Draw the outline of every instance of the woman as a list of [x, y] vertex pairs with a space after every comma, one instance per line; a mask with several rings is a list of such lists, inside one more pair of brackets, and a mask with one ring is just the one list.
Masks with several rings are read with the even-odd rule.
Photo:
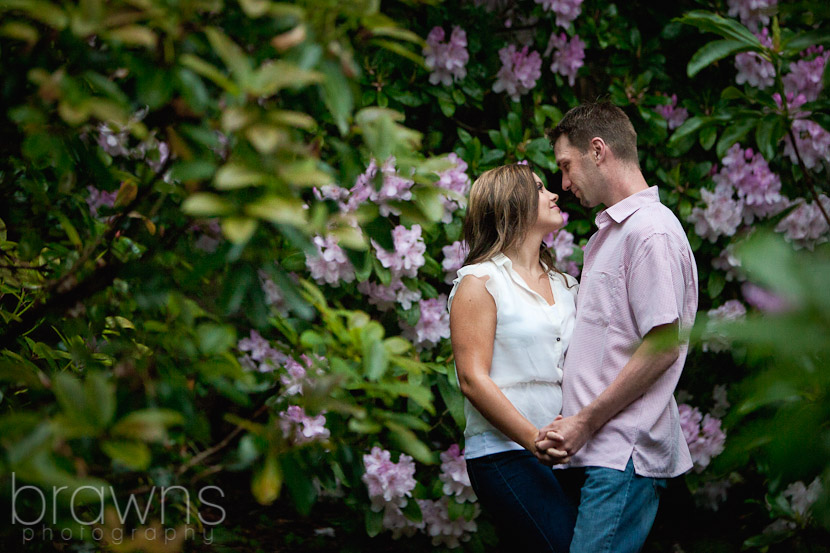
[[515, 164], [496, 168], [482, 174], [472, 186], [463, 235], [470, 251], [449, 295], [451, 338], [460, 388], [465, 397], [465, 456], [471, 483], [484, 509], [489, 511], [500, 530], [534, 551], [567, 553], [577, 513], [565, 496], [552, 470], [539, 462], [534, 452], [538, 429], [558, 417], [562, 405], [561, 382], [564, 357], [575, 321], [576, 280], [555, 270], [552, 257], [542, 242], [544, 237], [564, 224], [555, 193], [549, 192], [528, 166]]

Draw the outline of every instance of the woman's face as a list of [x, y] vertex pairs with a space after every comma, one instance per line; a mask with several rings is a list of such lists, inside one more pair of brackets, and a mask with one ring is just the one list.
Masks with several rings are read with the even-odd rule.
[[538, 210], [537, 219], [535, 225], [541, 226], [545, 233], [552, 232], [561, 228], [565, 224], [560, 210], [556, 203], [558, 200], [558, 195], [546, 189], [540, 177], [534, 173], [533, 175], [539, 195], [538, 200]]

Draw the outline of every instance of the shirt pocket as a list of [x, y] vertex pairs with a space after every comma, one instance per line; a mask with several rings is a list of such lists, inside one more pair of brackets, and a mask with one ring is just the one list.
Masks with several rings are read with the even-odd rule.
[[581, 280], [577, 306], [577, 319], [600, 326], [608, 326], [614, 309], [614, 304], [619, 302], [619, 295], [621, 291], [619, 275], [610, 272], [598, 270], [592, 270], [589, 274], [584, 274]]

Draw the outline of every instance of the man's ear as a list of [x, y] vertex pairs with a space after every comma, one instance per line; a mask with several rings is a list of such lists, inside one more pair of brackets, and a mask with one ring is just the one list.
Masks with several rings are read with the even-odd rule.
[[603, 160], [607, 155], [609, 151], [607, 145], [604, 140], [600, 137], [593, 137], [590, 143], [590, 155], [594, 160], [596, 164]]

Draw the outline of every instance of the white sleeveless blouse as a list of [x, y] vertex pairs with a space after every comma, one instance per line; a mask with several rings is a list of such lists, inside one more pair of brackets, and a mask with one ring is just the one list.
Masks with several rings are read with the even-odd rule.
[[[563, 373], [564, 358], [574, 327], [578, 284], [571, 275], [550, 274], [549, 278], [555, 301], [555, 305], [549, 305], [541, 295], [531, 289], [512, 267], [512, 261], [501, 253], [487, 261], [459, 268], [448, 301], [448, 310], [462, 279], [469, 274], [479, 277], [490, 276], [484, 285], [496, 302], [497, 320], [490, 377], [522, 415], [539, 428], [554, 420], [560, 414], [562, 406], [561, 384]], [[469, 459], [500, 452], [523, 448], [490, 424], [465, 397], [464, 403], [466, 420], [465, 437], [465, 458]]]

